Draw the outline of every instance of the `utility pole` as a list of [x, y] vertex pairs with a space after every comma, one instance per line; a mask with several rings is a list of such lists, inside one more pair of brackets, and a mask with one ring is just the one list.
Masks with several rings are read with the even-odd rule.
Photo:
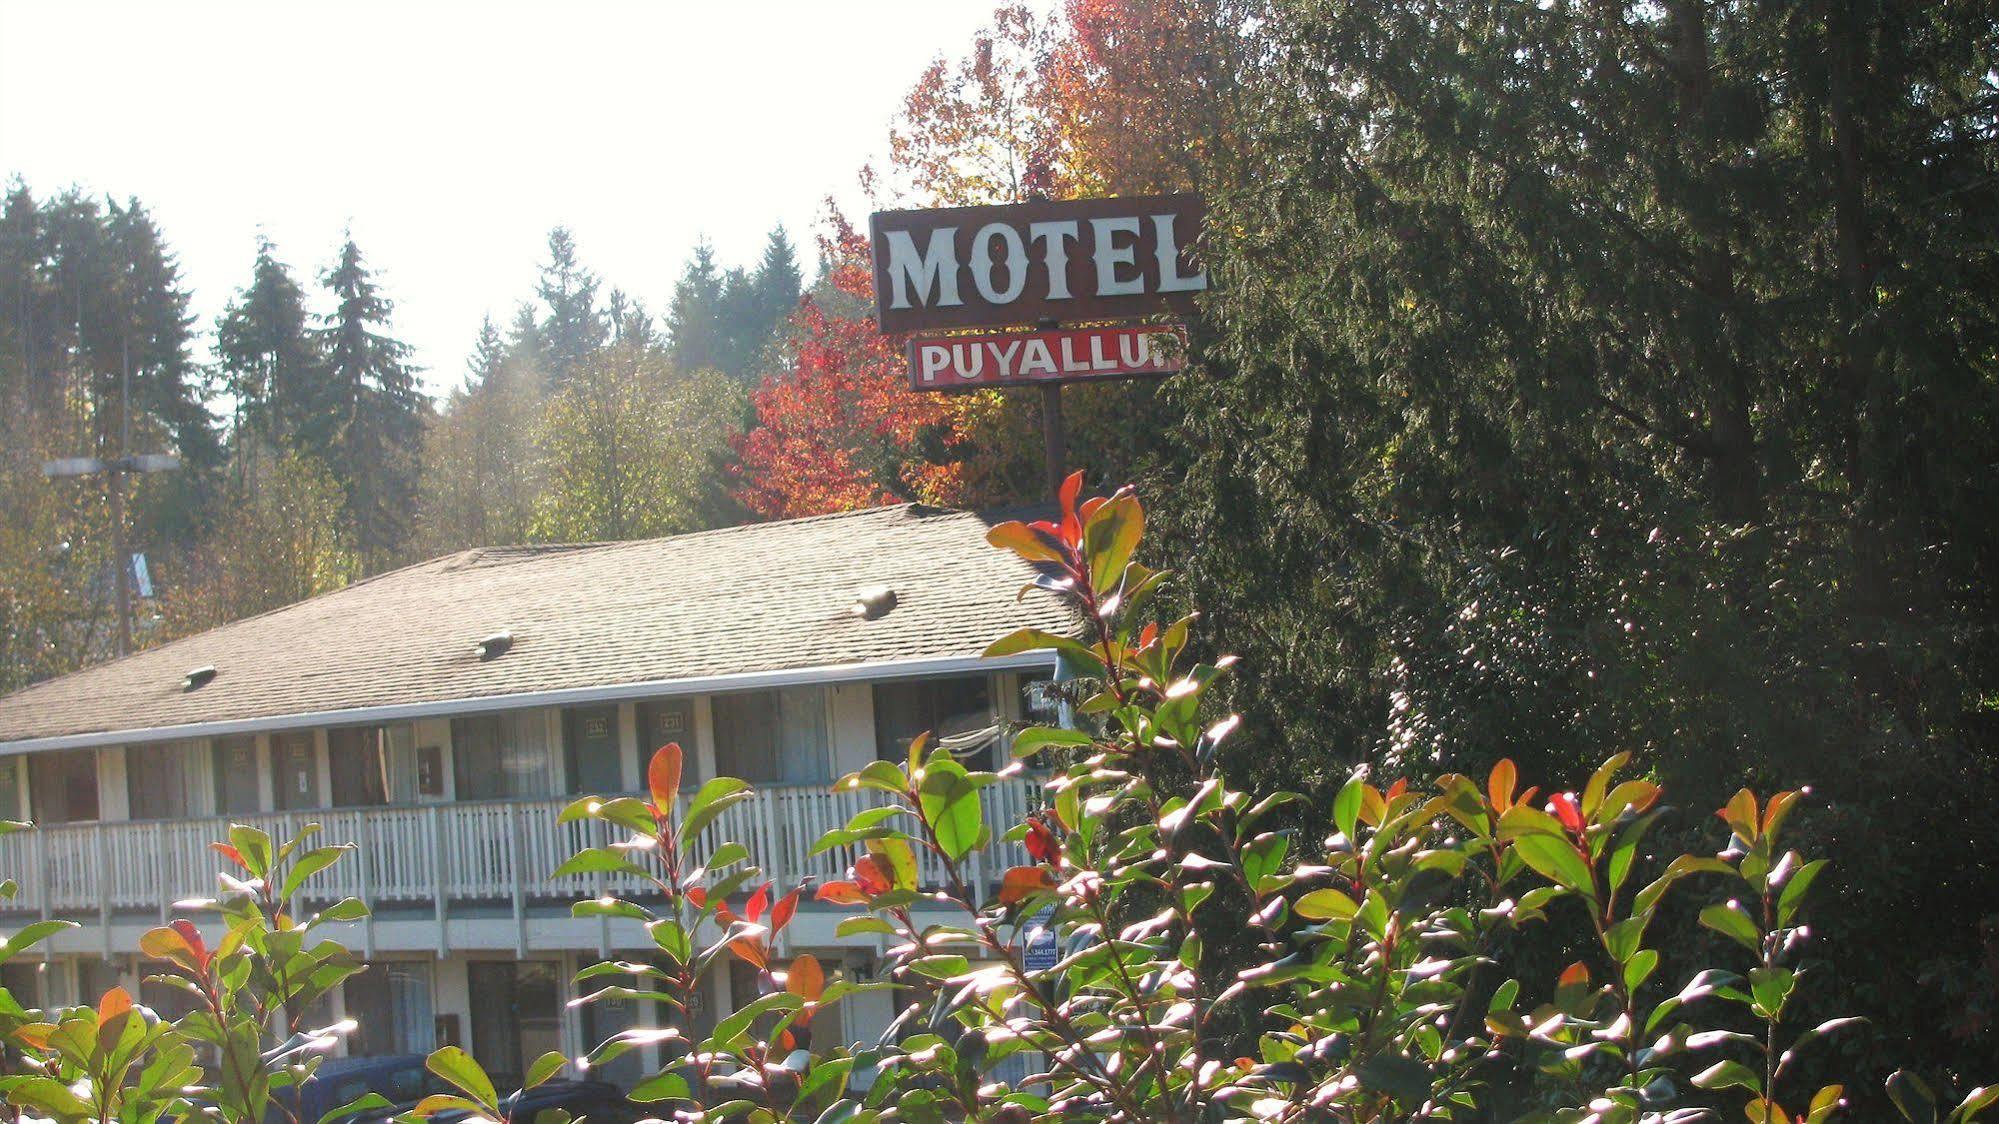
[[131, 585], [133, 560], [126, 541], [124, 488], [127, 476], [174, 470], [180, 466], [179, 457], [168, 454], [129, 455], [129, 349], [127, 345], [121, 378], [119, 456], [107, 460], [94, 457], [65, 458], [46, 462], [42, 465], [43, 475], [48, 478], [100, 475], [107, 476], [113, 531], [115, 585], [117, 605], [117, 654], [122, 657], [132, 651], [132, 610]]

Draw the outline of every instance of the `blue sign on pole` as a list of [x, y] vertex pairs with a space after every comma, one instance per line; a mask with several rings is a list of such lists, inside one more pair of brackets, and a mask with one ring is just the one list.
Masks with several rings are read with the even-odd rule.
[[1059, 959], [1058, 935], [1053, 925], [1054, 905], [1044, 907], [1028, 918], [1022, 928], [1023, 954], [1023, 964], [1026, 970], [1039, 971], [1052, 968]]

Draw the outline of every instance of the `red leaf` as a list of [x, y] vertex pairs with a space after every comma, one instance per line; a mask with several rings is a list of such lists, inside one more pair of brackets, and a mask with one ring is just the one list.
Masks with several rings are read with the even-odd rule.
[[97, 1021], [100, 1028], [114, 1018], [131, 1010], [134, 1005], [131, 995], [122, 987], [114, 986], [103, 994], [97, 1009]]
[[683, 753], [678, 743], [668, 743], [657, 750], [650, 761], [648, 769], [648, 783], [655, 810], [655, 818], [660, 819], [673, 805], [680, 787], [683, 765]]
[[768, 905], [769, 899], [769, 883], [765, 883], [752, 894], [746, 903], [745, 914], [748, 921], [754, 924], [759, 922]]
[[801, 954], [792, 961], [787, 972], [786, 990], [808, 1002], [817, 1002], [824, 993], [824, 972], [816, 958], [809, 954]]
[[1053, 889], [1055, 884], [1052, 875], [1044, 866], [1010, 868], [1004, 875], [997, 899], [1003, 905], [1017, 904], [1035, 894]]
[[220, 842], [210, 843], [211, 848], [219, 854], [233, 862], [246, 871], [248, 868], [239, 851], [232, 845]]
[[198, 929], [192, 922], [186, 919], [176, 919], [170, 925], [186, 941], [194, 956], [198, 967], [205, 969], [210, 959], [210, 954]]
[[800, 886], [776, 901], [772, 908], [769, 926], [773, 934], [782, 931], [792, 920], [796, 911], [802, 889]]
[[1055, 861], [1060, 853], [1060, 843], [1058, 838], [1050, 827], [1040, 818], [1028, 819], [1026, 836], [1024, 841], [1027, 851], [1037, 862], [1046, 863]]
[[844, 905], [854, 905], [865, 904], [869, 896], [857, 882], [841, 880], [828, 882], [819, 886], [815, 894], [816, 900]]
[[1555, 816], [1569, 832], [1580, 834], [1583, 829], [1583, 822], [1574, 793], [1559, 793], [1552, 796], [1546, 807], [1546, 811]]
[[881, 864], [874, 856], [870, 855], [859, 858], [853, 866], [854, 880], [865, 894], [871, 897], [886, 893], [892, 888], [893, 882], [888, 872], [884, 870]]
[[768, 953], [762, 942], [756, 939], [746, 937], [730, 942], [729, 947], [739, 958], [761, 969], [768, 967]]
[[1517, 781], [1517, 768], [1510, 759], [1502, 759], [1494, 765], [1489, 775], [1487, 789], [1488, 797], [1496, 812], [1502, 813], [1512, 806], [1514, 792]]

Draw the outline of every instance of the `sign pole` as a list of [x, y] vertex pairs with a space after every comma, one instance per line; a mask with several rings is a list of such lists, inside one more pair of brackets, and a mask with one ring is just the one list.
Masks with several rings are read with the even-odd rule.
[[1051, 497], [1059, 495], [1065, 476], [1066, 438], [1062, 408], [1062, 383], [1050, 382], [1040, 386], [1044, 443], [1044, 454], [1048, 491]]

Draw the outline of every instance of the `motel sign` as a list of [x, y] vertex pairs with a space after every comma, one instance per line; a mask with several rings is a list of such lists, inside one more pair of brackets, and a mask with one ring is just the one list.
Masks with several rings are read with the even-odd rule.
[[911, 388], [928, 392], [1025, 385], [1040, 386], [1046, 469], [1051, 494], [1060, 486], [1066, 451], [1060, 388], [1066, 382], [1172, 374], [1182, 368], [1187, 336], [1181, 324], [1129, 324], [1167, 312], [1191, 313], [1209, 278], [1192, 255], [1205, 213], [1200, 196], [1181, 194], [878, 212], [869, 218], [878, 326], [884, 334], [921, 333], [907, 343]]
[[917, 390], [951, 389], [977, 386], [1059, 382], [1175, 373], [1182, 368], [1186, 345], [1185, 332], [1177, 327], [1119, 326], [1030, 333], [1003, 333], [916, 339], [908, 343], [911, 386]]
[[1199, 232], [1204, 209], [1198, 196], [1173, 195], [875, 213], [870, 220], [876, 299], [882, 332], [1036, 325], [1050, 321], [1089, 322], [1139, 318], [1165, 311], [1191, 312], [1195, 296], [1207, 288], [1207, 274], [1193, 263], [1189, 251]]

